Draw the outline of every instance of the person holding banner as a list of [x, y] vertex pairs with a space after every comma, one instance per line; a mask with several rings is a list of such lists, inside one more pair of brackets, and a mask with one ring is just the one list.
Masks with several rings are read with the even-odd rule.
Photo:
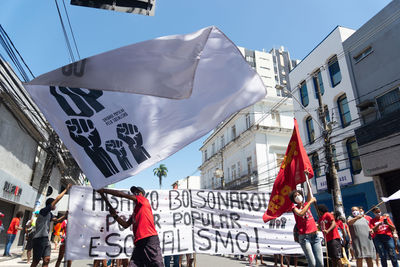
[[[112, 216], [122, 227], [127, 228], [133, 224], [134, 245], [135, 245], [129, 265], [131, 267], [141, 267], [145, 266], [158, 267], [164, 267], [163, 258], [162, 256], [158, 234], [155, 228], [154, 219], [150, 203], [145, 196], [144, 188], [133, 186], [130, 189], [133, 195], [128, 194], [117, 190], [107, 189], [100, 189], [98, 191], [104, 199], [109, 207], [109, 211]], [[118, 216], [115, 209], [110, 204], [104, 194], [104, 193], [119, 197], [125, 198], [134, 201], [136, 205], [132, 215], [127, 221]]]
[[48, 198], [45, 203], [46, 206], [39, 211], [38, 217], [36, 221], [36, 228], [35, 233], [33, 237], [33, 258], [32, 262], [31, 267], [36, 267], [42, 258], [43, 260], [42, 267], [47, 267], [50, 261], [51, 245], [49, 239], [49, 235], [50, 225], [51, 221], [55, 222], [59, 222], [63, 221], [65, 217], [63, 216], [57, 219], [53, 217], [51, 211], [55, 209], [57, 204], [66, 193], [67, 193], [71, 186], [71, 184], [68, 184], [65, 190], [61, 193], [54, 199], [52, 198]]
[[324, 267], [322, 249], [321, 244], [321, 240], [317, 233], [318, 229], [315, 221], [310, 210], [310, 205], [316, 202], [316, 199], [309, 194], [308, 195], [307, 202], [303, 202], [303, 193], [299, 190], [294, 190], [290, 192], [289, 197], [293, 204], [292, 209], [295, 218], [299, 236], [299, 243], [307, 259], [309, 266], [314, 267]]
[[[67, 222], [68, 211], [65, 216], [65, 220], [60, 224], [60, 240], [61, 244], [59, 249], [59, 253], [57, 261], [55, 265], [55, 267], [59, 267], [64, 256], [65, 252], [65, 246], [67, 234], [67, 226], [68, 220]], [[71, 267], [73, 261], [69, 260], [67, 262], [67, 267]]]

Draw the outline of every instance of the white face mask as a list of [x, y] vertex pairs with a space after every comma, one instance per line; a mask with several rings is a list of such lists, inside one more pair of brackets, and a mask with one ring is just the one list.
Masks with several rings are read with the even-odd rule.
[[362, 211], [359, 213], [362, 215], [364, 215], [364, 212]]
[[377, 216], [381, 216], [381, 212], [377, 213], [374, 214]]
[[352, 210], [352, 215], [355, 217], [359, 215], [360, 214], [358, 210], [354, 210], [353, 212]]
[[294, 199], [296, 203], [302, 203], [303, 199], [304, 198], [300, 195], [297, 195]]

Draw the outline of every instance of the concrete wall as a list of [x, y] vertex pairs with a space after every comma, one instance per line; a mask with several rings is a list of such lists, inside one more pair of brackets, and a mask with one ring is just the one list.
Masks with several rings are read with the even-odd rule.
[[2, 104], [0, 102], [0, 169], [15, 177], [29, 184], [32, 174], [32, 168], [37, 148], [37, 144], [22, 127], [7, 108]]

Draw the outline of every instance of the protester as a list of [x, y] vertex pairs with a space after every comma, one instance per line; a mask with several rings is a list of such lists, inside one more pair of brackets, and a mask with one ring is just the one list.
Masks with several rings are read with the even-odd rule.
[[280, 262], [280, 267], [284, 267], [283, 256], [282, 254], [274, 254], [274, 267], [277, 267], [278, 265], [278, 259]]
[[324, 266], [322, 253], [321, 240], [317, 233], [317, 227], [314, 219], [310, 210], [310, 205], [317, 200], [309, 194], [306, 202], [303, 203], [303, 195], [301, 191], [297, 190], [293, 190], [289, 195], [289, 197], [293, 204], [292, 209], [295, 218], [299, 236], [299, 243], [307, 259], [309, 266], [313, 267], [315, 266], [320, 267]]
[[33, 237], [35, 233], [35, 227], [38, 213], [40, 212], [38, 211], [37, 211], [33, 213], [32, 217], [27, 223], [25, 228], [26, 236], [26, 241], [25, 248], [27, 257], [27, 261], [28, 265], [30, 263], [33, 245]]
[[54, 199], [52, 198], [48, 198], [45, 203], [47, 205], [39, 211], [38, 217], [36, 221], [36, 228], [35, 233], [33, 237], [33, 259], [31, 267], [36, 267], [42, 258], [43, 261], [42, 267], [47, 267], [50, 261], [51, 247], [49, 236], [50, 225], [51, 221], [60, 222], [64, 220], [64, 216], [60, 217], [59, 219], [53, 218], [51, 211], [55, 209], [56, 205], [67, 192], [72, 185], [68, 184], [67, 188]]
[[[59, 249], [59, 253], [57, 261], [55, 265], [55, 267], [59, 267], [64, 256], [65, 252], [65, 246], [67, 231], [67, 219], [68, 213], [67, 213], [64, 220], [60, 225], [59, 233], [60, 239], [61, 244]], [[71, 267], [72, 263], [71, 259], [67, 261], [67, 266], [70, 267]]]
[[109, 211], [113, 218], [122, 226], [126, 228], [133, 224], [134, 244], [135, 246], [131, 258], [130, 267], [143, 266], [161, 267], [164, 266], [163, 261], [158, 234], [155, 228], [153, 215], [150, 203], [144, 196], [145, 194], [144, 188], [132, 186], [130, 189], [133, 195], [128, 194], [117, 190], [105, 189], [98, 190], [99, 193], [104, 193], [128, 199], [134, 201], [136, 204], [134, 211], [130, 218], [126, 221], [117, 215], [115, 209], [109, 206]]
[[348, 259], [349, 255], [349, 251], [348, 251], [351, 240], [351, 239], [347, 224], [339, 211], [335, 211], [334, 214], [335, 222], [337, 225], [338, 230], [342, 247], [342, 264], [347, 266], [350, 267], [350, 263]]
[[381, 211], [379, 207], [376, 207], [372, 210], [375, 216], [369, 223], [370, 228], [372, 229], [375, 235], [375, 239], [376, 245], [381, 261], [382, 267], [387, 267], [387, 257], [388, 255], [392, 263], [393, 267], [399, 267], [397, 260], [394, 241], [392, 232], [395, 230], [393, 223], [389, 217], [381, 215]]
[[5, 215], [1, 212], [0, 213], [0, 234], [3, 230], [4, 232], [4, 225], [3, 227], [2, 217], [3, 219]]
[[360, 213], [359, 207], [355, 206], [351, 208], [352, 214], [348, 217], [347, 221], [349, 226], [352, 239], [352, 244], [354, 251], [354, 256], [356, 260], [357, 267], [361, 267], [363, 259], [365, 259], [368, 267], [373, 267], [373, 258], [375, 258], [376, 253], [374, 245], [370, 234], [372, 232], [369, 227], [369, 223], [367, 218]]
[[372, 218], [373, 217], [368, 216], [370, 215], [364, 214], [365, 212], [362, 206], [360, 206], [358, 207], [359, 213], [359, 214], [364, 216], [364, 217], [368, 222], [369, 223]]
[[341, 266], [340, 260], [342, 257], [342, 248], [340, 240], [340, 236], [337, 227], [334, 217], [329, 211], [328, 213], [328, 208], [323, 204], [319, 204], [318, 208], [320, 215], [318, 222], [324, 234], [327, 244], [326, 244], [328, 251], [328, 255], [333, 267]]
[[18, 231], [23, 229], [24, 228], [20, 227], [20, 220], [23, 216], [23, 212], [22, 211], [18, 211], [16, 214], [16, 217], [13, 218], [7, 231], [7, 239], [5, 249], [3, 256], [10, 256], [11, 258], [10, 249], [11, 247], [13, 242], [14, 242], [16, 235]]
[[61, 223], [57, 223], [53, 228], [53, 231], [54, 237], [53, 241], [55, 245], [54, 250], [57, 250], [58, 246], [59, 242], [60, 244], [61, 238], [60, 233], [61, 227]]

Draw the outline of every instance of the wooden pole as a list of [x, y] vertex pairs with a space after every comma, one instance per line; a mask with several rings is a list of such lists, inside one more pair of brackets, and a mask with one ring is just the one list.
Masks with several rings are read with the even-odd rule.
[[379, 206], [385, 202], [386, 201], [381, 201], [381, 202], [371, 208], [371, 209], [364, 213], [365, 214], [369, 213], [370, 212], [375, 208]]

